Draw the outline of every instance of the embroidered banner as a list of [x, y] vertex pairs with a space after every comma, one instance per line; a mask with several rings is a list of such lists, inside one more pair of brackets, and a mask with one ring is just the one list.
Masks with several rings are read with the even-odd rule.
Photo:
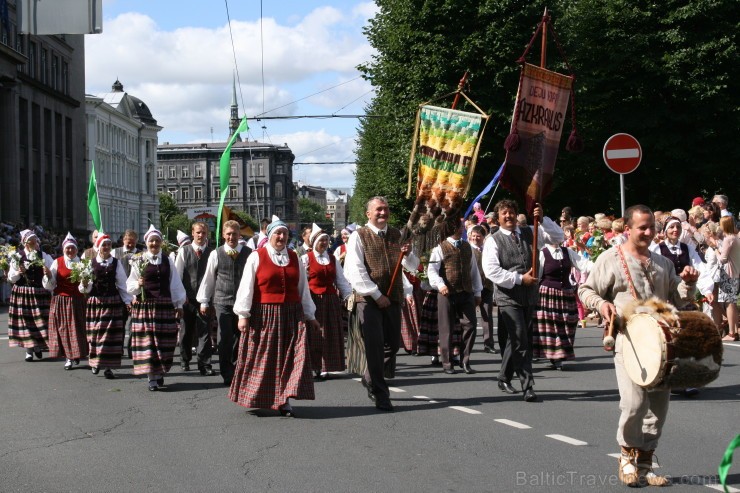
[[421, 233], [430, 227], [435, 218], [442, 221], [449, 213], [461, 210], [464, 197], [468, 191], [477, 159], [482, 133], [482, 125], [485, 115], [426, 105], [421, 107], [417, 115], [415, 135], [409, 170], [409, 187], [406, 194], [410, 197], [414, 157], [418, 153], [417, 198], [408, 225], [416, 233]]
[[519, 142], [515, 149], [508, 149], [505, 162], [506, 166], [501, 182], [504, 187], [523, 198], [526, 204], [526, 210], [532, 212], [535, 202], [540, 202], [550, 191], [564, 122], [574, 78], [525, 63], [519, 85], [512, 123], [512, 134], [518, 134]]

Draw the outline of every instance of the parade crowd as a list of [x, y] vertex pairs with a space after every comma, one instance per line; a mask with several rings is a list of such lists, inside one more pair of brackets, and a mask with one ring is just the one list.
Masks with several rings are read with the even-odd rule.
[[[163, 234], [152, 225], [139, 242], [137, 232], [129, 230], [116, 242], [103, 232], [93, 232], [90, 249], [81, 249], [82, 240], [45, 231], [42, 227], [0, 224], [0, 302], [9, 305], [9, 346], [24, 348], [26, 361], [61, 357], [65, 370], [74, 370], [85, 357], [91, 373], [114, 379], [127, 350], [136, 375], [145, 376], [150, 392], [166, 388], [164, 377], [171, 370], [178, 345], [181, 370], [189, 371], [193, 362], [202, 376], [221, 376], [231, 400], [246, 408], [274, 410], [285, 416], [296, 416], [289, 400], [314, 399], [314, 382], [344, 371], [359, 374], [368, 397], [379, 411], [393, 412], [387, 381], [396, 374], [396, 355], [401, 347], [409, 354], [429, 357], [429, 364], [445, 374], [475, 373], [474, 347], [480, 318], [484, 352], [502, 354], [497, 387], [508, 395], [522, 393], [526, 402], [538, 401], [532, 367], [538, 360], [561, 372], [574, 363], [576, 331], [590, 318], [602, 326], [624, 311], [624, 300], [657, 297], [682, 309], [692, 306], [708, 314], [727, 341], [738, 341], [738, 289], [740, 274], [740, 249], [737, 225], [724, 195], [707, 200], [698, 197], [685, 209], [655, 212], [644, 206], [629, 207], [624, 217], [574, 215], [569, 206], [553, 221], [537, 205], [528, 221], [514, 201], [500, 200], [489, 214], [476, 203], [471, 216], [438, 223], [422, 248], [416, 248], [406, 232], [389, 226], [391, 212], [385, 198], [373, 197], [366, 205], [367, 224], [346, 227], [332, 252], [332, 237], [315, 225], [300, 232], [302, 243], [293, 249], [288, 226], [277, 217], [262, 221], [258, 235], [242, 239], [238, 222], [227, 221], [219, 233], [224, 240], [216, 249], [209, 241], [208, 225], [195, 221], [189, 234], [178, 232], [178, 251], [164, 252]], [[652, 471], [652, 457], [667, 413], [669, 389], [646, 392], [620, 374], [621, 335], [617, 335], [615, 357], [622, 412], [616, 437], [622, 448], [619, 473], [625, 484], [663, 484], [667, 480]], [[218, 374], [213, 367], [213, 354], [218, 353]], [[678, 390], [696, 396], [696, 388]], [[535, 219], [537, 231], [527, 224]]]

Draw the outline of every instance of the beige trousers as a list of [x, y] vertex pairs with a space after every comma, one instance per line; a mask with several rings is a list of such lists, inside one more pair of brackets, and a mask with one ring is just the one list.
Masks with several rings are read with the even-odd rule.
[[629, 377], [624, 366], [622, 348], [624, 341], [624, 334], [618, 334], [616, 340], [614, 362], [620, 397], [620, 407], [621, 413], [616, 437], [619, 444], [624, 447], [634, 447], [643, 450], [655, 450], [666, 420], [670, 397], [670, 389], [662, 386], [651, 390], [647, 390], [634, 383]]

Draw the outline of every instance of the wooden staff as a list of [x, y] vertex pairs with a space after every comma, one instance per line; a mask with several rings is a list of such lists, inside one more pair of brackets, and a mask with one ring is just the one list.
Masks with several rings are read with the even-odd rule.
[[[404, 252], [401, 252], [395, 266], [394, 270], [388, 290], [386, 296], [390, 297], [395, 282], [401, 267], [402, 261], [404, 256]], [[467, 70], [460, 80], [458, 84], [457, 90], [451, 108], [455, 109], [459, 101], [460, 93], [463, 89], [469, 74]], [[406, 235], [401, 238], [401, 245], [408, 239]], [[409, 187], [411, 182], [409, 180]]]
[[[547, 27], [550, 17], [546, 7], [542, 18], [541, 51], [540, 68], [546, 68], [547, 48]], [[533, 275], [536, 279], [538, 275], [538, 259], [539, 255], [538, 240], [539, 219], [534, 215], [533, 233], [532, 266]], [[538, 199], [541, 199], [541, 189], [539, 195]], [[541, 201], [537, 203], [541, 206]]]

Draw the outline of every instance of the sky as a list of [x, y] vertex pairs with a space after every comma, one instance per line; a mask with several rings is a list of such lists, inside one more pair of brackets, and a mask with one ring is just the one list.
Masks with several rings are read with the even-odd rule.
[[159, 142], [182, 143], [222, 142], [227, 140], [234, 77], [240, 117], [248, 116], [249, 139], [279, 145], [286, 143], [296, 156], [294, 167], [294, 180], [329, 188], [349, 188], [354, 186], [354, 164], [309, 164], [314, 163], [354, 161], [359, 121], [355, 118], [258, 120], [258, 116], [337, 115], [362, 115], [373, 96], [372, 86], [361, 78], [356, 66], [370, 61], [374, 53], [363, 34], [363, 28], [378, 10], [374, 2], [347, 0], [274, 0], [270, 1], [248, 0], [103, 0], [103, 34], [86, 36], [86, 93], [95, 95], [110, 92], [113, 82], [118, 78], [126, 92], [144, 101], [163, 130], [159, 134]]

